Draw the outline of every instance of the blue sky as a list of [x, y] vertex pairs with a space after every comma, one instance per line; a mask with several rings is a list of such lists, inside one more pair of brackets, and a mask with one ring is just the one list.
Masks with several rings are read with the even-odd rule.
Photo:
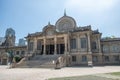
[[76, 20], [77, 24], [77, 26], [82, 26], [91, 25], [93, 30], [98, 29], [99, 29], [100, 32], [102, 32], [102, 37], [108, 36], [112, 36], [113, 35], [117, 37], [120, 37], [120, 0], [0, 0], [0, 37], [6, 36], [5, 35], [5, 30], [10, 27], [14, 29], [16, 32], [16, 39], [18, 43], [18, 39], [21, 38], [26, 37], [28, 33], [31, 33], [38, 32], [42, 31], [42, 28], [47, 25], [50, 20], [50, 23], [54, 25], [59, 18], [63, 16], [64, 12], [64, 9], [66, 9], [66, 11], [67, 15], [72, 17]]

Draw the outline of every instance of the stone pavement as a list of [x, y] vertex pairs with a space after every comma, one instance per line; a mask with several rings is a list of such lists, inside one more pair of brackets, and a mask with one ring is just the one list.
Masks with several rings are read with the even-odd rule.
[[78, 76], [87, 75], [91, 75], [101, 73], [117, 72], [120, 72], [120, 66], [108, 66], [92, 67], [68, 67], [56, 70], [55, 69], [51, 69], [37, 68], [16, 68], [8, 69], [7, 66], [0, 66], [0, 80], [44, 80], [50, 78], [63, 77]]

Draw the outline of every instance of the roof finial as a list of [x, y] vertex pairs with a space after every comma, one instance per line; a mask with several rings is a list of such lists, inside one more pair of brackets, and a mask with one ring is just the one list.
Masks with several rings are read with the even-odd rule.
[[66, 9], [64, 9], [64, 16], [66, 16]]
[[50, 21], [49, 20], [48, 25], [50, 25]]

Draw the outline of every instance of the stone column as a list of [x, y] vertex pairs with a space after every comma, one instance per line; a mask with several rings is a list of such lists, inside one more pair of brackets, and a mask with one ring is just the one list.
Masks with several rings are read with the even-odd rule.
[[78, 42], [77, 47], [79, 48], [77, 48], [79, 53], [80, 49], [80, 38], [78, 33], [77, 38], [77, 44]]
[[88, 53], [87, 58], [88, 62], [88, 66], [93, 66], [92, 60], [92, 56], [91, 52], [92, 54], [91, 49], [91, 45], [90, 34], [89, 33], [87, 34], [88, 40]]
[[67, 37], [65, 35], [64, 39], [65, 45], [65, 54], [67, 51]]
[[90, 34], [89, 33], [87, 34], [88, 40], [88, 52], [91, 53], [91, 45]]
[[93, 66], [92, 58], [92, 54], [88, 54], [87, 57], [88, 62], [88, 66], [91, 66], [89, 67]]
[[35, 55], [36, 55], [37, 45], [37, 40], [38, 39], [34, 38], [34, 46], [33, 50]]
[[99, 53], [101, 53], [101, 49], [100, 38], [100, 34], [98, 37], [98, 43]]
[[[27, 37], [27, 54], [26, 55], [30, 54], [29, 53], [29, 48], [28, 50], [29, 46], [29, 41]], [[15, 53], [16, 55], [16, 52]]]
[[34, 50], [37, 49], [37, 39], [35, 37], [34, 42]]
[[57, 37], [55, 35], [54, 42], [54, 55], [58, 54], [57, 53]]
[[46, 38], [43, 39], [44, 43], [44, 50], [43, 55], [47, 54], [46, 53]]
[[67, 38], [68, 36], [68, 52], [70, 52], [70, 35], [69, 32]]
[[103, 63], [103, 57], [101, 53], [98, 57], [98, 62], [101, 66]]

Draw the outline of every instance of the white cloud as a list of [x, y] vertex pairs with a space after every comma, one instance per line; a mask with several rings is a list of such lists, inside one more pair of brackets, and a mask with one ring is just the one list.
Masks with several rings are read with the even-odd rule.
[[116, 4], [118, 0], [67, 0], [65, 4], [65, 7], [68, 9], [76, 9], [74, 10], [78, 9], [77, 10], [90, 12], [91, 11], [98, 11], [96, 12], [100, 11], [99, 12], [110, 9], [111, 8]]

